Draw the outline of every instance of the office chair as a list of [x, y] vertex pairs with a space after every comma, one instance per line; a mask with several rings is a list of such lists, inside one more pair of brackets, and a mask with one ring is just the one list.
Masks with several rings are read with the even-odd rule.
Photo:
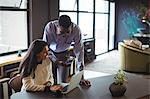
[[13, 92], [20, 92], [21, 90], [22, 84], [22, 80], [20, 74], [19, 74], [15, 76], [10, 79], [8, 83], [10, 87], [15, 91]]

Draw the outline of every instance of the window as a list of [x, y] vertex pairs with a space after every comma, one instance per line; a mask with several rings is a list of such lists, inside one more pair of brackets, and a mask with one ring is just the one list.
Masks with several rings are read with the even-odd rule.
[[[60, 9], [63, 10], [68, 10], [77, 11], [77, 0], [60, 0]], [[67, 6], [66, 4], [67, 2]]]
[[110, 18], [109, 31], [109, 50], [112, 50], [114, 47], [114, 41], [115, 33], [114, 35], [115, 27], [115, 5], [112, 1], [110, 4]]
[[27, 49], [28, 45], [28, 24], [27, 20], [28, 13], [27, 4], [27, 0], [0, 0], [0, 55], [2, 55], [18, 51], [19, 50], [23, 50]]
[[[93, 7], [93, 0], [70, 0], [72, 1], [68, 0], [60, 0], [59, 6], [61, 7], [59, 8], [60, 12], [59, 15], [66, 14], [70, 16], [72, 21], [76, 24], [78, 24], [81, 30], [83, 37], [83, 39], [93, 38], [93, 10], [94, 12]], [[69, 5], [67, 7], [66, 5], [66, 1]], [[83, 6], [86, 5], [88, 6]]]
[[93, 6], [94, 0], [79, 0], [79, 11], [83, 11], [92, 12], [95, 10], [93, 10]]
[[83, 39], [93, 38], [93, 14], [91, 13], [79, 13], [79, 26], [81, 29], [81, 31], [83, 35]]
[[95, 50], [96, 48], [95, 53], [96, 55], [106, 52], [107, 52], [108, 48], [108, 16], [109, 12], [108, 7], [109, 9], [109, 3], [108, 1], [100, 0], [95, 0]]
[[[114, 12], [115, 5], [113, 0], [59, 0], [59, 15], [65, 14], [69, 15], [74, 23], [78, 23], [76, 24], [79, 25], [80, 28], [83, 36], [83, 39], [87, 39], [94, 38], [95, 40], [95, 54], [98, 55], [106, 52], [113, 49], [114, 47], [114, 20], [115, 10]], [[66, 1], [69, 5], [66, 6]]]

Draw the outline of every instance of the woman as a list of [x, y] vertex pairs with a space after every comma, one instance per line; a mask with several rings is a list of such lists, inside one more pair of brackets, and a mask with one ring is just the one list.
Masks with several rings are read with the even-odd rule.
[[52, 63], [47, 56], [48, 56], [48, 46], [46, 42], [42, 40], [38, 39], [34, 41], [33, 41], [30, 46], [28, 50], [26, 55], [23, 60], [20, 64], [19, 69], [22, 79], [23, 87], [22, 85], [22, 90], [31, 91], [55, 91], [60, 90], [63, 88], [59, 85], [53, 85], [53, 81], [52, 68]]

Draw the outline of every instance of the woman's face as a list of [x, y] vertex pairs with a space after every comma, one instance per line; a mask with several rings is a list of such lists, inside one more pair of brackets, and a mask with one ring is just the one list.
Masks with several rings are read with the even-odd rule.
[[42, 51], [38, 54], [37, 55], [38, 61], [40, 61], [46, 59], [46, 58], [48, 55], [48, 46], [45, 46]]

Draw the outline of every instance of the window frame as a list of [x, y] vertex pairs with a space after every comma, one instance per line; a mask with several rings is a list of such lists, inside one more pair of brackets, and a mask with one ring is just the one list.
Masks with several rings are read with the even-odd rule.
[[[110, 3], [115, 3], [115, 1], [113, 0], [105, 0], [103, 1], [108, 1], [108, 12], [104, 11], [100, 12], [96, 12], [96, 6], [95, 8], [96, 4], [96, 0], [93, 0], [93, 11], [81, 11], [79, 8], [79, 0], [76, 0], [77, 4], [77, 10], [63, 10], [59, 8], [59, 16], [61, 12], [65, 12], [63, 13], [67, 12], [65, 13], [70, 12], [76, 12], [77, 14], [77, 25], [79, 25], [79, 17], [80, 19], [79, 13], [92, 13], [93, 15], [93, 28], [92, 26], [93, 30], [93, 35], [92, 33], [93, 36], [89, 38], [88, 36], [86, 39], [86, 37], [82, 40], [95, 39], [95, 31], [96, 33], [95, 28], [95, 20], [96, 22], [95, 15], [98, 14], [107, 14], [108, 16], [108, 24], [107, 22], [108, 26], [108, 31], [107, 29], [108, 33], [107, 31], [108, 35], [107, 37], [108, 41], [107, 46], [107, 50], [108, 51], [104, 52], [105, 53], [115, 48], [114, 44], [112, 49], [111, 47], [110, 49], [110, 36], [109, 38], [110, 34]], [[60, 1], [59, 4], [60, 6]], [[115, 42], [115, 37], [114, 40]], [[99, 55], [100, 55], [100, 54], [96, 54]], [[103, 54], [102, 52], [101, 55], [102, 54]], [[115, 31], [114, 32], [115, 34]]]
[[28, 13], [27, 14], [27, 48], [25, 49], [19, 49], [15, 51], [12, 51], [4, 53], [0, 53], [0, 56], [3, 56], [17, 53], [21, 50], [23, 52], [27, 51], [27, 50], [29, 46], [30, 41], [29, 43], [30, 40], [29, 37], [30, 39], [29, 34], [30, 34], [29, 31], [29, 0], [27, 0], [27, 8], [22, 8], [14, 7], [0, 6], [0, 11], [20, 11]]

